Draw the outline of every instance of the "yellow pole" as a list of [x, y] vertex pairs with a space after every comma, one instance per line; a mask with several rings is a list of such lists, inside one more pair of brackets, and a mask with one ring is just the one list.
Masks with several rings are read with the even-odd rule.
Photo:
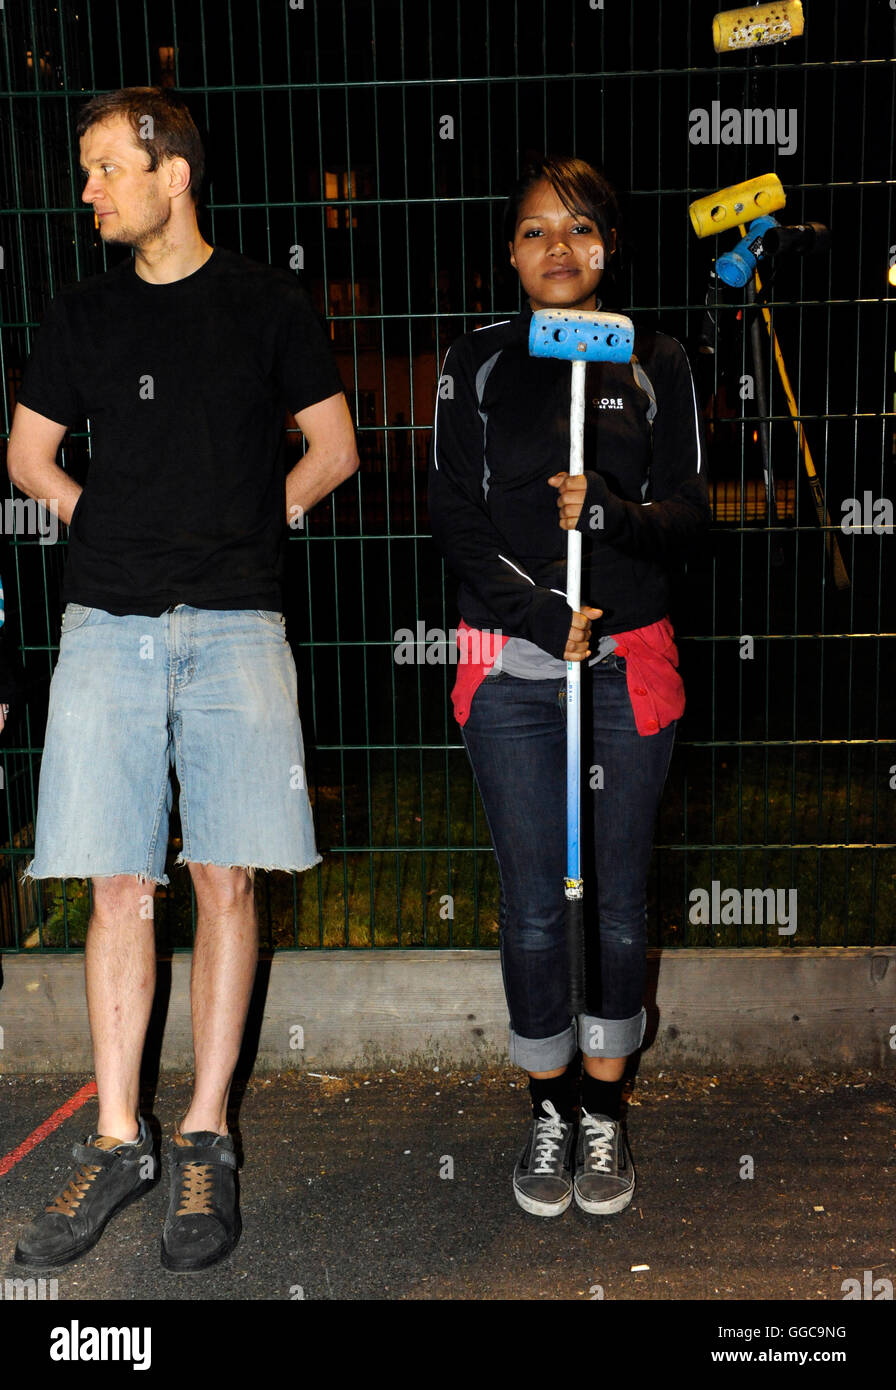
[[[819, 523], [825, 532], [825, 544], [832, 562], [834, 581], [838, 589], [849, 588], [850, 580], [836, 538], [833, 534], [831, 520], [826, 505], [821, 483], [813, 462], [807, 438], [800, 419], [797, 405], [777, 337], [773, 329], [768, 308], [762, 304], [761, 310], [770, 339], [774, 357], [797, 436], [812, 494]], [[762, 286], [757, 269], [755, 273], [757, 294], [761, 292]], [[746, 235], [746, 228], [740, 225], [739, 229], [741, 236]]]

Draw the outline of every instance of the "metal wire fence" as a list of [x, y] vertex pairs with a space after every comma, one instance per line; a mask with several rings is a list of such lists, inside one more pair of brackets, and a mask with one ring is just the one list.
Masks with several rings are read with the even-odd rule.
[[[893, 409], [893, 119], [896, 108], [894, 12], [881, 0], [806, 2], [806, 34], [788, 44], [717, 56], [710, 41], [714, 2], [685, 5], [559, 0], [82, 0], [5, 3], [2, 22], [0, 304], [7, 432], [32, 334], [56, 289], [113, 264], [81, 202], [73, 117], [86, 95], [123, 86], [172, 84], [186, 97], [207, 141], [209, 174], [201, 223], [208, 239], [300, 274], [328, 327], [357, 425], [362, 468], [290, 538], [285, 609], [296, 658], [322, 866], [304, 876], [261, 875], [256, 889], [266, 942], [274, 947], [495, 946], [499, 887], [488, 834], [448, 699], [455, 668], [435, 660], [457, 619], [452, 588], [428, 531], [425, 474], [440, 361], [454, 336], [519, 309], [519, 290], [498, 233], [499, 209], [527, 151], [569, 151], [603, 165], [623, 198], [625, 249], [612, 307], [659, 325], [687, 344], [707, 422], [714, 530], [677, 576], [673, 613], [688, 698], [658, 825], [648, 916], [654, 946], [869, 945], [895, 941], [894, 813], [896, 746], [891, 652]], [[2, 738], [0, 941], [7, 949], [64, 950], [82, 944], [91, 902], [87, 882], [20, 884], [31, 851], [47, 693], [59, 638], [59, 586], [66, 546], [15, 522], [8, 485], [1, 564], [9, 622], [17, 626], [28, 691]], [[766, 411], [758, 408], [744, 293], [714, 300], [715, 353], [700, 352], [708, 272], [720, 243], [695, 239], [686, 212], [693, 198], [774, 169], [788, 192], [784, 222], [821, 221], [833, 229], [832, 254], [780, 262], [770, 311], [829, 512], [819, 527], [799, 439], [765, 339]], [[163, 944], [188, 946], [194, 919], [188, 874], [170, 866], [180, 844], [172, 818], [168, 890], [157, 893], [156, 919]], [[746, 890], [798, 891], [796, 931], [743, 920]], [[60, 459], [81, 481], [89, 465], [89, 426], [67, 438]], [[762, 424], [766, 421], [778, 512], [771, 517], [762, 478]], [[395, 661], [401, 631], [420, 639], [417, 662]], [[850, 585], [832, 583], [831, 538], [842, 551]], [[842, 529], [858, 505], [863, 529]], [[749, 129], [747, 111], [771, 113]]]

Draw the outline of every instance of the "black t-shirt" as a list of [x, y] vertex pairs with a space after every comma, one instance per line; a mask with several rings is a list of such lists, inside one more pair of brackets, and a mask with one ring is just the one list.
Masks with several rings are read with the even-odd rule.
[[176, 603], [213, 609], [280, 608], [286, 524], [284, 417], [340, 393], [343, 387], [326, 338], [307, 296], [292, 275], [216, 248], [201, 269], [171, 284], [152, 284], [138, 277], [132, 261], [62, 291], [48, 307], [17, 398], [28, 408], [66, 427], [85, 416], [90, 422], [91, 454], [87, 480], [72, 517], [62, 599], [115, 613], [157, 616]]

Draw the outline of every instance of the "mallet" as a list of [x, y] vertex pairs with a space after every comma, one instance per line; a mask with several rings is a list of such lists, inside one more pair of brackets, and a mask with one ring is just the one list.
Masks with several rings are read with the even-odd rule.
[[713, 42], [716, 53], [729, 52], [786, 41], [803, 33], [804, 19], [800, 0], [776, 0], [776, 3], [768, 3], [717, 13], [712, 22]]
[[[786, 196], [777, 175], [769, 173], [721, 190], [694, 201], [689, 207], [690, 220], [698, 237], [703, 238], [736, 227], [746, 237], [745, 223], [756, 218], [766, 218], [786, 205]], [[814, 465], [777, 338], [772, 326], [769, 310], [763, 303], [761, 311], [771, 342], [773, 356], [784, 389], [810, 486], [818, 522], [824, 534], [826, 551], [831, 560], [835, 586], [841, 590], [849, 588], [850, 582], [827, 507], [821, 482]], [[772, 504], [774, 483], [763, 447], [770, 520], [775, 520]], [[754, 371], [758, 383], [763, 375], [757, 338], [753, 335]], [[758, 270], [753, 271], [756, 292], [762, 291]], [[770, 235], [780, 229], [772, 227], [764, 233]], [[768, 425], [760, 424], [760, 431], [767, 431]]]
[[[631, 360], [634, 342], [634, 326], [629, 318], [610, 312], [550, 309], [533, 312], [529, 337], [529, 355], [571, 361], [570, 450], [569, 475], [581, 475], [584, 469], [584, 415], [586, 362], [593, 361], [626, 363]], [[568, 661], [566, 700], [567, 738], [567, 863], [564, 890], [567, 903], [567, 939], [571, 1013], [574, 1017], [585, 1011], [584, 939], [580, 839], [580, 773], [581, 769], [580, 662]], [[573, 528], [567, 532], [567, 601], [572, 611], [580, 610], [582, 534]]]

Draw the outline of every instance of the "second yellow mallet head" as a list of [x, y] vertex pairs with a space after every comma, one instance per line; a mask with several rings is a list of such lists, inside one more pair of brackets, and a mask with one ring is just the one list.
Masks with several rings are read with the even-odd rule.
[[699, 238], [716, 234], [750, 221], [757, 216], [768, 215], [786, 206], [786, 195], [777, 174], [768, 173], [695, 200], [688, 208], [693, 228]]

